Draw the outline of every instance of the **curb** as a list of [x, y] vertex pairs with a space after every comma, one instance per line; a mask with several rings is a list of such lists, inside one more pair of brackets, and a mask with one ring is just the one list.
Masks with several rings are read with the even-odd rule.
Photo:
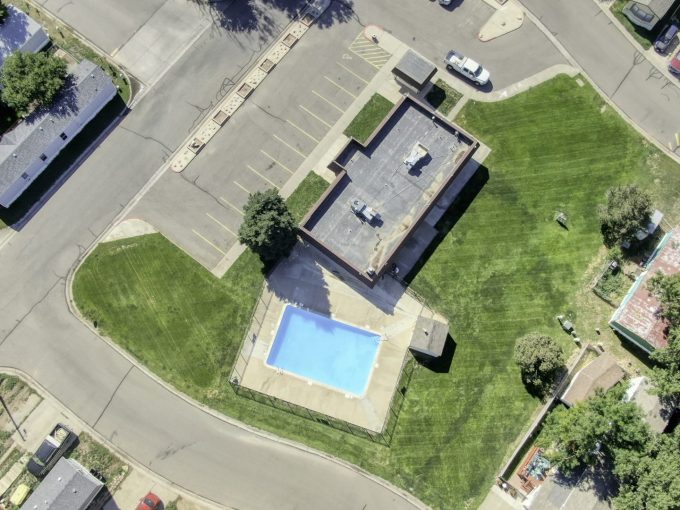
[[55, 23], [60, 24], [67, 28], [80, 42], [91, 49], [108, 62], [116, 67], [123, 75], [130, 89], [130, 96], [126, 104], [127, 107], [131, 109], [134, 103], [134, 99], [144, 88], [144, 84], [135, 77], [134, 81], [142, 85], [137, 90], [137, 94], [132, 95], [135, 91], [135, 87], [133, 87], [133, 82], [126, 68], [113, 60], [111, 56], [101, 48], [91, 41], [69, 24], [64, 21], [43, 5], [39, 4], [36, 0], [25, 0], [28, 5], [32, 6], [35, 10], [40, 12], [52, 19]]
[[555, 37], [542, 23], [522, 2], [522, 0], [516, 0], [522, 7], [527, 16], [569, 62], [574, 67], [579, 70], [581, 76], [583, 76], [605, 102], [615, 111], [632, 127], [651, 144], [658, 148], [662, 152], [676, 162], [680, 164], [680, 156], [658, 141], [650, 135], [643, 129], [608, 97], [604, 92], [590, 77], [576, 61], [573, 57]]
[[57, 404], [62, 412], [68, 412], [68, 416], [76, 421], [80, 424], [81, 428], [120, 457], [134, 469], [148, 474], [152, 479], [156, 478], [182, 494], [178, 497], [189, 500], [192, 500], [211, 507], [224, 508], [231, 508], [219, 503], [211, 500], [195, 493], [151, 470], [129, 455], [124, 451], [110, 442], [107, 438], [102, 435], [93, 427], [68, 408], [62, 401], [51, 393], [35, 379], [27, 373], [14, 367], [0, 365], [0, 372], [18, 377], [25, 383], [38, 393], [44, 399], [49, 399]]

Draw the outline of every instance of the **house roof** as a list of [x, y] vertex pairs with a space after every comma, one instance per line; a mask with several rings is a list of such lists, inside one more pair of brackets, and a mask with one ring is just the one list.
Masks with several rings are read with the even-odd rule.
[[664, 236], [651, 258], [646, 270], [635, 282], [610, 321], [612, 327], [644, 349], [650, 352], [655, 349], [667, 346], [666, 329], [668, 324], [660, 315], [660, 304], [657, 298], [649, 292], [647, 284], [650, 278], [658, 272], [668, 275], [680, 273], [680, 229], [675, 229]]
[[586, 399], [592, 395], [599, 389], [607, 390], [612, 387], [624, 377], [625, 373], [618, 364], [615, 357], [608, 353], [603, 353], [587, 365], [576, 374], [568, 387], [561, 397], [562, 402], [569, 406], [572, 406], [577, 403]]
[[659, 18], [663, 17], [666, 14], [673, 4], [674, 0], [636, 0], [636, 3], [648, 6]]
[[37, 52], [49, 43], [49, 39], [39, 23], [22, 11], [11, 5], [7, 5], [7, 16], [4, 21], [0, 25], [0, 68], [3, 65], [6, 58], [13, 53], [18, 50], [26, 52]]
[[0, 139], [0, 195], [12, 185], [33, 162], [37, 160], [50, 144], [73, 123], [81, 111], [94, 102], [100, 100], [101, 92], [107, 88], [115, 91], [112, 81], [99, 66], [87, 60], [83, 60], [71, 70], [63, 89], [50, 107], [37, 109], [22, 122]]
[[634, 402], [639, 406], [643, 413], [645, 420], [653, 431], [660, 433], [664, 431], [670, 419], [670, 415], [662, 404], [658, 396], [650, 393], [651, 384], [648, 378], [644, 377], [637, 377], [630, 380], [629, 386], [623, 399], [628, 402]]
[[100, 491], [104, 484], [87, 471], [82, 465], [71, 459], [61, 458], [22, 506], [20, 510], [81, 510], [87, 507]]

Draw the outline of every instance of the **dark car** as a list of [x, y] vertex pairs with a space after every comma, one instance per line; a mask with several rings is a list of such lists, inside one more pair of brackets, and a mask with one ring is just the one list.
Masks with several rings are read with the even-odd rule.
[[676, 76], [680, 77], [680, 52], [679, 50], [670, 62], [668, 68], [669, 72], [670, 72]]
[[140, 502], [136, 509], [137, 510], [160, 510], [162, 507], [162, 502], [158, 496], [152, 492], [149, 492]]
[[73, 447], [77, 440], [77, 435], [63, 424], [57, 424], [50, 433], [44, 440], [27, 464], [27, 470], [36, 477], [41, 478], [47, 474], [61, 457]]
[[655, 50], [659, 53], [664, 54], [668, 51], [674, 39], [678, 33], [678, 27], [672, 23], [664, 28], [655, 42], [654, 45]]

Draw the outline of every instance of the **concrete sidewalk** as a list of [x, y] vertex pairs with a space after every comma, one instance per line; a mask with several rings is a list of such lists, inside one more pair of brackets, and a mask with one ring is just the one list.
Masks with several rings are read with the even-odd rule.
[[[129, 467], [128, 474], [121, 484], [112, 491], [113, 498], [105, 506], [105, 510], [133, 510], [144, 495], [151, 491], [158, 495], [166, 504], [178, 500], [178, 509], [183, 510], [212, 510], [225, 507], [219, 506], [188, 493], [177, 486], [169, 483], [118, 451], [111, 450], [106, 439], [68, 410], [51, 395], [31, 381], [25, 380], [22, 374], [14, 373], [35, 391], [34, 395], [42, 399], [36, 406], [32, 406], [28, 414], [17, 420], [20, 424], [19, 431], [15, 431], [11, 437], [13, 446], [24, 453], [24, 460], [34, 452], [57, 423], [62, 423], [79, 435], [84, 432], [111, 451]], [[25, 466], [20, 460], [9, 471], [0, 484], [0, 495], [5, 492], [14, 480], [22, 474]]]

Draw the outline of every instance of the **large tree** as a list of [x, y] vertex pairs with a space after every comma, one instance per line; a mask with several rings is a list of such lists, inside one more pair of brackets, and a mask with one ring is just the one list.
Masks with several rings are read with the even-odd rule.
[[7, 17], [8, 13], [7, 7], [5, 3], [4, 2], [0, 0], [0, 24], [4, 22]]
[[658, 393], [662, 400], [671, 407], [680, 406], [680, 273], [670, 276], [658, 273], [649, 280], [649, 289], [659, 300], [661, 307], [661, 315], [667, 320], [669, 325], [667, 337], [668, 343], [667, 347], [655, 350], [650, 357], [657, 363], [652, 372], [651, 377]]
[[47, 105], [51, 104], [63, 86], [67, 75], [67, 66], [65, 61], [45, 52], [33, 53], [15, 52], [6, 59], [0, 74], [0, 83], [3, 87], [2, 94], [2, 100], [20, 113], [26, 113], [34, 106]]
[[620, 386], [605, 393], [600, 391], [594, 396], [569, 408], [560, 407], [554, 410], [547, 418], [538, 443], [547, 448], [546, 453], [553, 463], [559, 467], [562, 472], [569, 473], [584, 465], [594, 465], [600, 462], [604, 455], [615, 457], [616, 452], [623, 449], [634, 450], [641, 450], [649, 439], [649, 430], [642, 418], [642, 412], [636, 404], [622, 401], [624, 389]]
[[619, 496], [613, 500], [616, 510], [679, 510], [680, 503], [680, 428], [672, 434], [657, 434], [646, 446], [643, 451], [625, 450], [617, 452], [614, 473], [620, 481]]
[[649, 280], [648, 289], [658, 298], [661, 305], [661, 313], [669, 322], [671, 328], [680, 327], [680, 273], [669, 276], [659, 272]]
[[279, 259], [288, 255], [296, 242], [297, 225], [283, 200], [274, 189], [263, 192], [257, 192], [250, 195], [247, 203], [244, 208], [244, 220], [239, 229], [239, 240], [260, 256], [261, 260], [267, 264], [273, 263]]
[[626, 240], [630, 240], [638, 230], [646, 229], [652, 209], [652, 201], [650, 195], [632, 184], [627, 186], [615, 186], [609, 189], [606, 194], [607, 202], [599, 207], [599, 215], [603, 237], [607, 246], [613, 246]]
[[515, 344], [514, 353], [514, 360], [519, 365], [524, 383], [540, 393], [544, 393], [553, 383], [557, 374], [565, 366], [565, 358], [563, 350], [551, 337], [535, 333], [530, 333], [518, 339]]

